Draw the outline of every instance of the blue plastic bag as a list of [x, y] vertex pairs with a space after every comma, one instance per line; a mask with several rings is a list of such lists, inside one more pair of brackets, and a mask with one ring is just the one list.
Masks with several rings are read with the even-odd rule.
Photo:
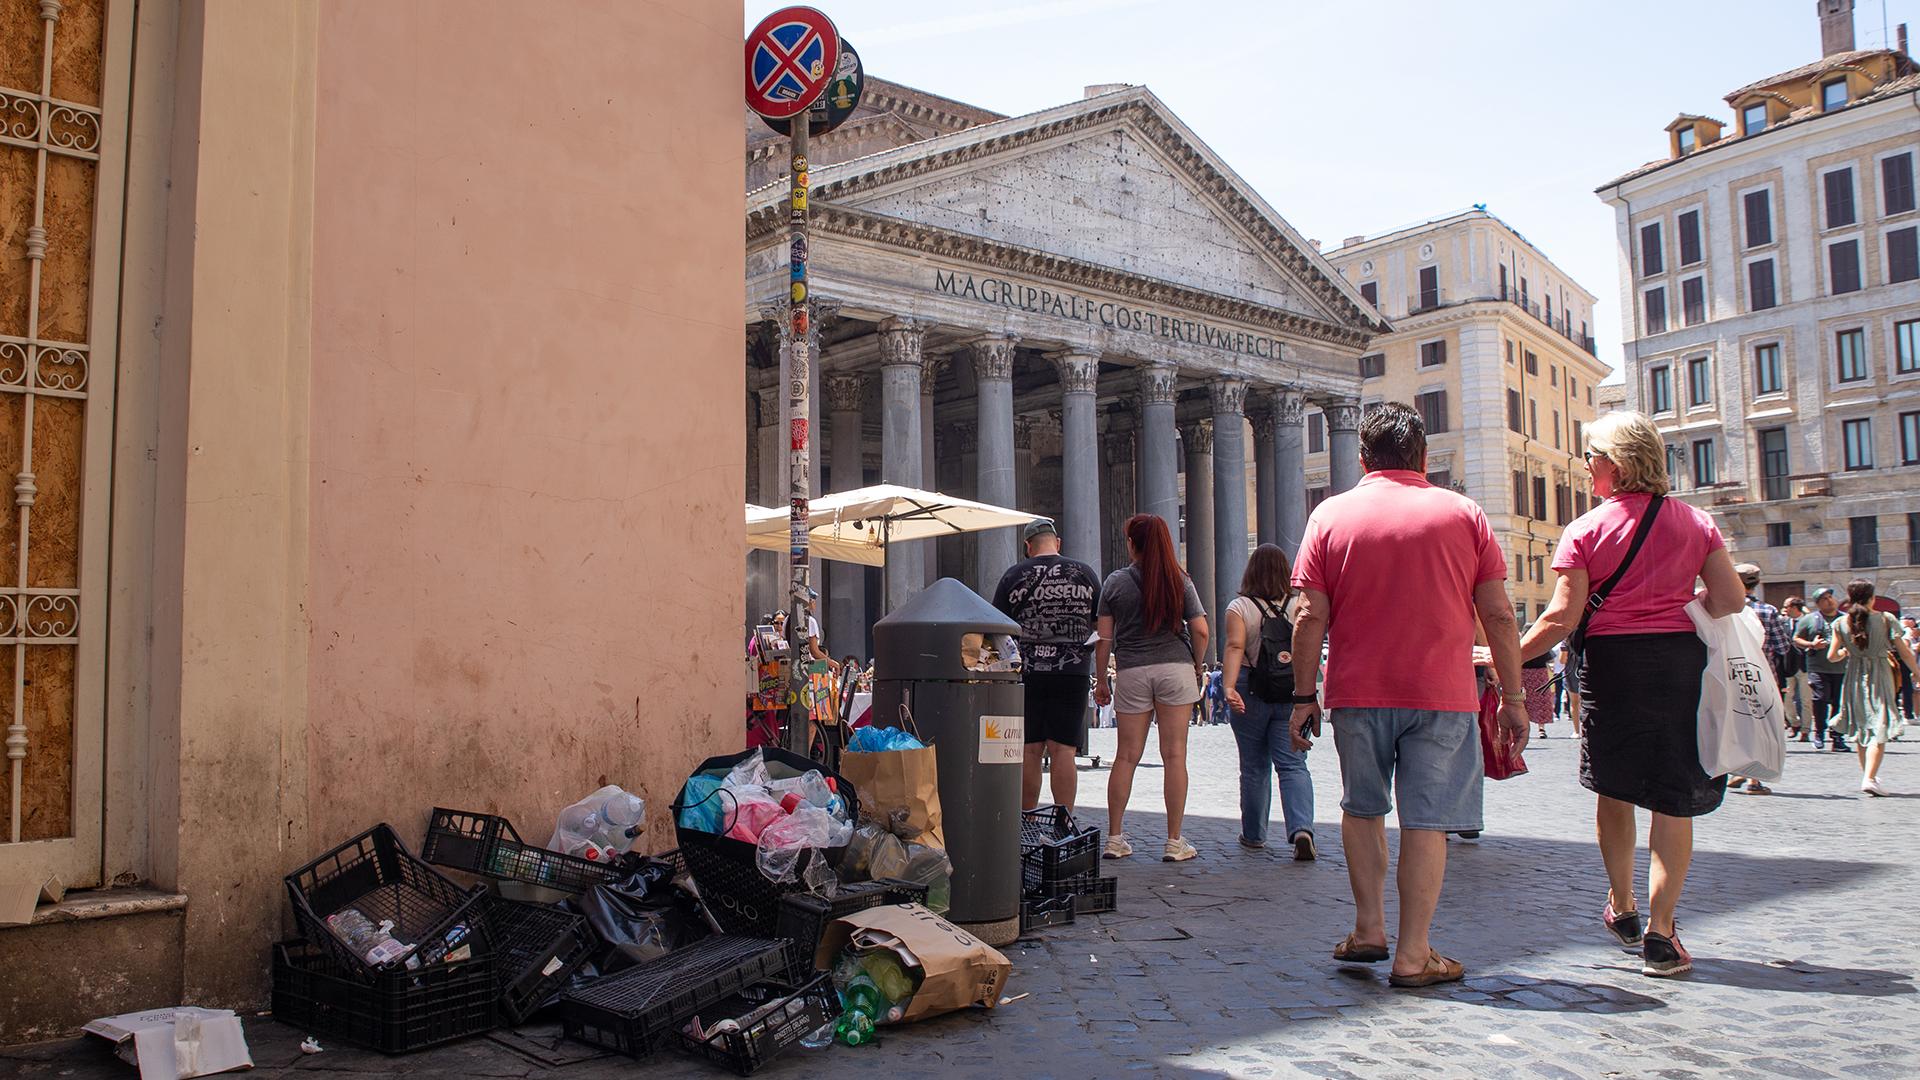
[[682, 797], [682, 808], [679, 813], [678, 823], [681, 827], [718, 835], [723, 832], [724, 812], [730, 800], [722, 791], [724, 778], [697, 773], [687, 780]]
[[868, 726], [857, 729], [848, 746], [848, 751], [864, 753], [924, 749], [926, 744], [903, 729]]

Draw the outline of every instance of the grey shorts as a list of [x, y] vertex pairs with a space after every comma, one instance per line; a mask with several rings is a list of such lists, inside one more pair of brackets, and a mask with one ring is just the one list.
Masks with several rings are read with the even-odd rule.
[[1151, 712], [1158, 705], [1191, 705], [1200, 700], [1201, 694], [1193, 663], [1162, 663], [1119, 669], [1113, 686], [1113, 702], [1116, 712], [1128, 714]]
[[1381, 818], [1392, 812], [1397, 792], [1400, 828], [1442, 831], [1480, 831], [1483, 826], [1482, 804], [1484, 772], [1476, 713], [1397, 708], [1339, 708], [1329, 713], [1343, 781], [1342, 811], [1359, 818]]

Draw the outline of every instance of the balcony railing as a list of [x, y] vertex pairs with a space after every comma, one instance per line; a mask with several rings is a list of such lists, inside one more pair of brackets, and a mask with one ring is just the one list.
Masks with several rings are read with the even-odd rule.
[[1762, 477], [1762, 496], [1765, 501], [1774, 501], [1787, 499], [1790, 494], [1790, 485], [1789, 478], [1784, 475], [1771, 475]]
[[1437, 309], [1445, 305], [1443, 293], [1437, 290], [1414, 294], [1409, 297], [1407, 315], [1410, 316]]
[[1571, 319], [1564, 314], [1552, 319], [1547, 318], [1538, 302], [1533, 301], [1530, 297], [1510, 287], [1503, 287], [1499, 299], [1515, 305], [1591, 355], [1597, 355], [1595, 339], [1591, 335], [1577, 333]]

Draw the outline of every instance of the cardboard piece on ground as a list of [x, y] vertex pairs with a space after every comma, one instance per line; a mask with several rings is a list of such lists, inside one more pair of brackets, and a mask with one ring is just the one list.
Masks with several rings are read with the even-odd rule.
[[139, 1068], [141, 1080], [180, 1080], [253, 1067], [240, 1020], [233, 1011], [182, 1006], [124, 1014], [92, 1021], [82, 1029], [115, 1043], [118, 1056]]
[[63, 899], [65, 890], [62, 881], [56, 876], [49, 876], [43, 880], [20, 880], [0, 881], [0, 926], [30, 925], [37, 906], [41, 903], [57, 904]]
[[908, 1021], [972, 1006], [995, 1008], [1013, 965], [1003, 954], [918, 904], [878, 906], [830, 922], [815, 953], [816, 968], [830, 970], [836, 957], [850, 942], [902, 952], [911, 957], [921, 976], [903, 1020]]

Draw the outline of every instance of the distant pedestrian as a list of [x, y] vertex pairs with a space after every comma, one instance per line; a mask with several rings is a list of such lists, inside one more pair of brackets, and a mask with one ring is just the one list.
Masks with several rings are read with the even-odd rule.
[[1235, 599], [1227, 607], [1224, 618], [1226, 643], [1221, 651], [1229, 717], [1238, 750], [1240, 773], [1241, 845], [1255, 850], [1265, 847], [1274, 778], [1278, 776], [1284, 826], [1296, 860], [1308, 861], [1317, 857], [1314, 839], [1314, 791], [1305, 751], [1294, 748], [1290, 733], [1294, 679], [1293, 673], [1290, 568], [1286, 553], [1277, 545], [1262, 544], [1251, 554]]
[[1830, 659], [1831, 623], [1841, 612], [1833, 588], [1823, 586], [1814, 593], [1815, 610], [1804, 616], [1795, 627], [1793, 643], [1804, 650], [1813, 715], [1813, 742], [1815, 750], [1831, 741], [1831, 751], [1846, 752], [1843, 734], [1831, 723], [1842, 697], [1846, 665]]
[[1099, 581], [1091, 565], [1061, 555], [1061, 540], [1053, 519], [1037, 518], [1024, 527], [1022, 537], [1028, 557], [1005, 571], [995, 590], [992, 605], [1022, 625], [1019, 637], [1025, 704], [1023, 780], [1023, 807], [1037, 808], [1042, 782], [1042, 760], [1049, 759], [1053, 803], [1071, 810], [1077, 801], [1077, 752], [1087, 721], [1093, 649], [1087, 642], [1094, 628]]
[[1790, 645], [1782, 691], [1790, 738], [1807, 741], [1810, 724], [1810, 691], [1808, 685], [1806, 650], [1795, 641], [1798, 624], [1808, 611], [1805, 600], [1797, 596], [1789, 596], [1781, 606], [1781, 614], [1787, 623]]
[[[1781, 683], [1779, 672], [1784, 669], [1792, 649], [1790, 628], [1786, 619], [1777, 608], [1760, 600], [1756, 593], [1762, 574], [1761, 569], [1753, 563], [1741, 563], [1734, 568], [1746, 592], [1746, 605], [1756, 616], [1763, 629], [1763, 650], [1776, 685]], [[1728, 789], [1756, 795], [1772, 795], [1772, 789], [1758, 779], [1732, 774], [1728, 779]]]
[[[1599, 504], [1564, 528], [1552, 565], [1558, 576], [1553, 600], [1522, 641], [1522, 655], [1538, 655], [1578, 628], [1593, 592], [1603, 592], [1603, 604], [1589, 613], [1580, 661], [1583, 720], [1580, 780], [1597, 795], [1596, 825], [1610, 887], [1601, 916], [1604, 927], [1627, 949], [1641, 952], [1643, 974], [1666, 977], [1691, 970], [1692, 959], [1680, 942], [1674, 918], [1693, 851], [1692, 819], [1720, 806], [1727, 778], [1706, 776], [1698, 755], [1697, 715], [1708, 652], [1685, 609], [1695, 597], [1695, 579], [1705, 580], [1705, 611], [1716, 618], [1736, 613], [1744, 604], [1744, 591], [1718, 528], [1707, 513], [1666, 496], [1670, 488], [1663, 441], [1651, 420], [1636, 412], [1613, 412], [1587, 427], [1585, 460]], [[1635, 806], [1651, 811], [1650, 919], [1644, 927], [1634, 897]]]
[[[1913, 702], [1916, 679], [1916, 673], [1912, 670], [1903, 668], [1899, 674], [1899, 684], [1897, 692], [1902, 714], [1908, 724], [1914, 723], [1915, 719]], [[1912, 616], [1904, 616], [1901, 620], [1903, 636], [1910, 650], [1920, 652], [1920, 627]]]
[[1107, 576], [1099, 598], [1096, 670], [1105, 671], [1110, 653], [1117, 663], [1117, 676], [1096, 682], [1095, 701], [1100, 705], [1113, 701], [1119, 731], [1108, 791], [1109, 834], [1104, 853], [1107, 858], [1127, 858], [1134, 850], [1124, 831], [1124, 817], [1150, 725], [1157, 723], [1163, 771], [1167, 832], [1163, 861], [1186, 861], [1198, 854], [1182, 833], [1188, 784], [1187, 741], [1192, 708], [1201, 697], [1209, 626], [1196, 588], [1175, 559], [1173, 542], [1166, 521], [1154, 515], [1136, 514], [1123, 524], [1130, 564]]
[[1304, 599], [1295, 619], [1292, 736], [1296, 749], [1306, 750], [1321, 729], [1321, 707], [1316, 699], [1322, 644], [1331, 628], [1325, 695], [1342, 775], [1343, 844], [1355, 906], [1355, 928], [1333, 951], [1337, 961], [1371, 963], [1389, 959], [1384, 903], [1389, 858], [1385, 818], [1400, 801], [1399, 927], [1388, 983], [1398, 987], [1418, 987], [1460, 980], [1464, 966], [1432, 949], [1429, 935], [1447, 864], [1446, 832], [1480, 832], [1484, 778], [1472, 657], [1478, 612], [1504, 693], [1498, 721], [1504, 745], [1524, 748], [1527, 732], [1514, 612], [1505, 587], [1507, 566], [1485, 516], [1475, 502], [1426, 481], [1427, 437], [1418, 412], [1396, 401], [1369, 412], [1359, 425], [1360, 455], [1365, 475], [1353, 489], [1323, 501], [1309, 517], [1293, 578]]
[[1846, 664], [1846, 680], [1834, 724], [1836, 730], [1853, 738], [1862, 767], [1861, 791], [1874, 797], [1889, 794], [1877, 778], [1887, 742], [1898, 737], [1904, 724], [1896, 704], [1893, 671], [1896, 666], [1911, 672], [1915, 663], [1915, 652], [1906, 642], [1893, 615], [1873, 609], [1874, 585], [1866, 579], [1857, 578], [1847, 584], [1848, 608], [1832, 624], [1828, 658]]

